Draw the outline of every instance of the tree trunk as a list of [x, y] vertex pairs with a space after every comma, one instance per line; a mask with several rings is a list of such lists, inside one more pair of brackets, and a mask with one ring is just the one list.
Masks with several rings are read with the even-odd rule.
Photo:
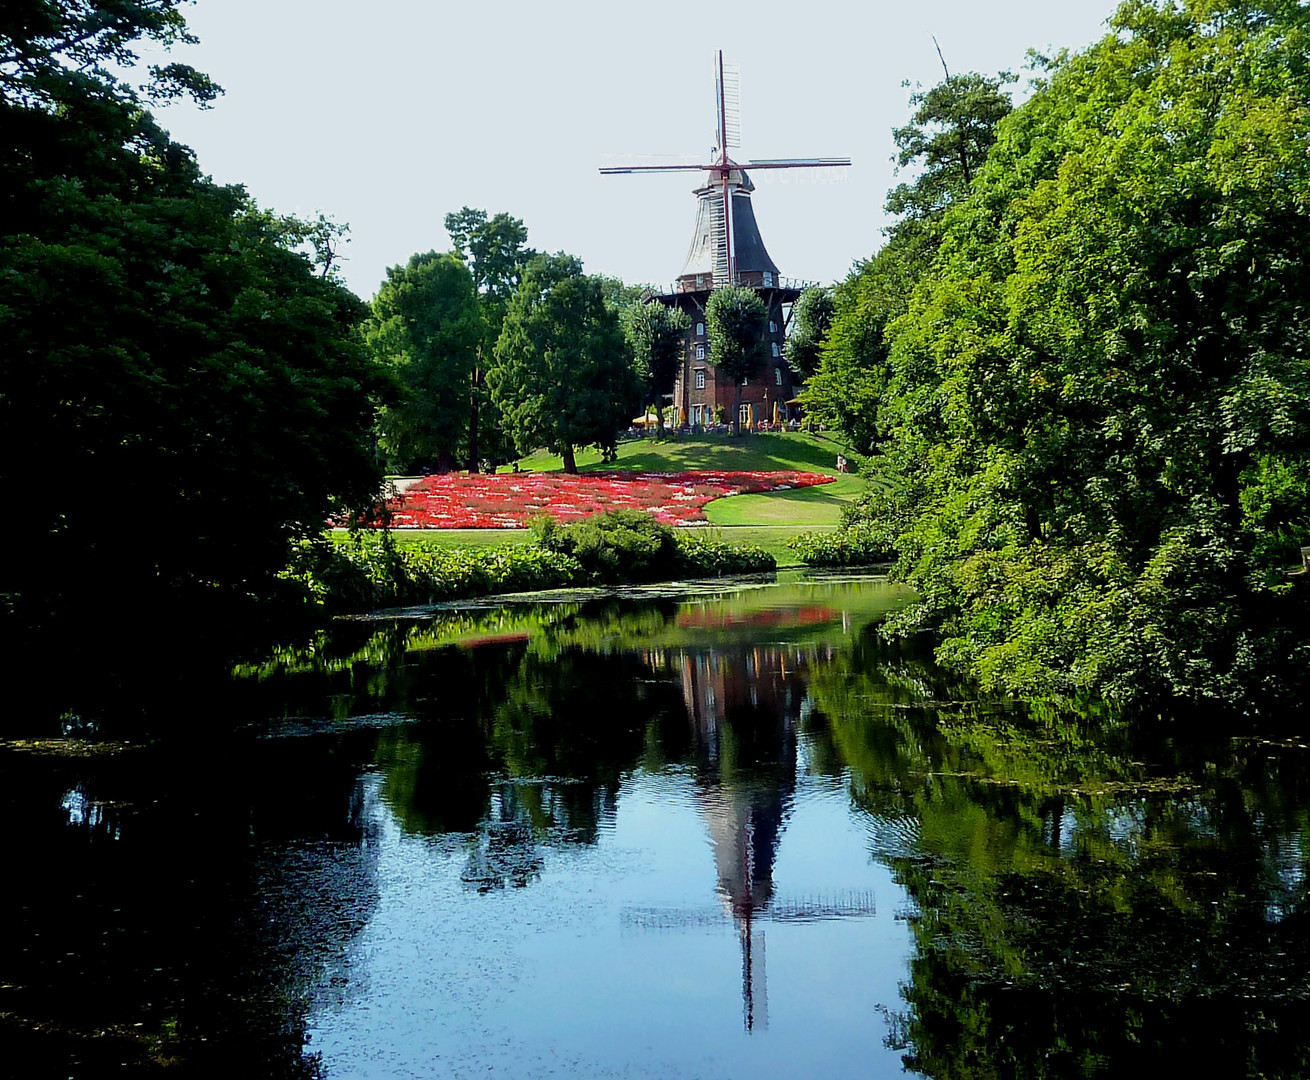
[[734, 377], [735, 390], [734, 401], [734, 410], [732, 423], [734, 435], [739, 437], [741, 433], [740, 419], [741, 415], [741, 382]]
[[657, 438], [661, 438], [663, 433], [662, 409], [657, 399], [654, 407], [657, 421], [656, 430], [656, 434]]
[[480, 370], [476, 365], [472, 373], [470, 391], [470, 406], [468, 464], [468, 472], [473, 473], [479, 472], [478, 439], [479, 414], [478, 399], [478, 389], [480, 378]]
[[570, 444], [565, 447], [563, 454], [563, 462], [564, 472], [568, 474], [577, 474], [578, 471], [574, 454], [573, 446]]

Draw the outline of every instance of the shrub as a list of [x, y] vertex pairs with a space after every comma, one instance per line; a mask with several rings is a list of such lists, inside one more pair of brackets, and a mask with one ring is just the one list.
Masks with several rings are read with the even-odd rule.
[[535, 546], [464, 550], [421, 546], [398, 548], [386, 534], [359, 535], [344, 545], [322, 539], [301, 545], [283, 576], [327, 612], [341, 612], [460, 599], [488, 594], [564, 587], [583, 583], [588, 579], [578, 562], [563, 554]]
[[866, 525], [859, 524], [834, 532], [812, 532], [800, 534], [788, 541], [788, 546], [795, 550], [807, 566], [846, 566], [867, 565], [891, 561], [896, 557], [881, 531]]
[[707, 536], [700, 532], [680, 531], [675, 535], [684, 574], [690, 576], [720, 576], [734, 574], [769, 572], [776, 569], [776, 561], [770, 553], [757, 545], [731, 544]]
[[562, 526], [550, 519], [534, 519], [533, 530], [535, 542], [544, 550], [564, 555], [577, 561], [593, 580], [610, 583], [664, 580], [676, 576], [682, 568], [674, 530], [641, 511], [623, 509], [594, 515], [573, 524]]

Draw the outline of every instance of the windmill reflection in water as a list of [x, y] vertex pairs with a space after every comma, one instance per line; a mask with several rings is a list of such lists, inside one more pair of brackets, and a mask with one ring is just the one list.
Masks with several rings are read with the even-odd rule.
[[717, 874], [718, 907], [669, 909], [630, 907], [621, 912], [624, 927], [644, 931], [669, 931], [721, 925], [727, 915], [735, 924], [741, 948], [743, 1022], [747, 1031], [767, 1029], [768, 1015], [764, 922], [808, 923], [843, 918], [873, 917], [877, 910], [870, 890], [848, 890], [811, 896], [777, 896], [772, 878], [777, 852], [793, 801], [797, 776], [797, 729], [805, 688], [796, 668], [801, 659], [785, 649], [765, 647], [733, 652], [708, 651], [684, 654], [681, 659], [684, 702], [700, 758], [694, 799], [709, 831]]

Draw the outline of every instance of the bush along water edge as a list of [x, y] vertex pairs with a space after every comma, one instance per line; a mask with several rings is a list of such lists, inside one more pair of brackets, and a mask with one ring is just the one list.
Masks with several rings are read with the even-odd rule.
[[522, 546], [464, 549], [420, 545], [397, 546], [387, 532], [360, 531], [343, 544], [324, 537], [300, 544], [282, 578], [288, 590], [330, 615], [511, 593], [602, 584], [637, 584], [691, 577], [711, 577], [772, 571], [777, 568], [773, 556], [759, 546], [730, 544], [703, 534], [676, 530], [639, 511], [623, 510], [597, 515], [571, 525], [561, 525], [545, 517], [534, 522], [532, 542]]

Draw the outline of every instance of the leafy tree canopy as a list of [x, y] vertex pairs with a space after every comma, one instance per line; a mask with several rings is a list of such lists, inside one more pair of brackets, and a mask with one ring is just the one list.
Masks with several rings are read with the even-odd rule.
[[638, 303], [628, 308], [623, 319], [624, 333], [641, 389], [642, 400], [649, 406], [654, 406], [658, 420], [657, 424], [661, 429], [663, 396], [672, 393], [684, 353], [685, 334], [690, 325], [690, 317], [684, 311], [653, 301], [646, 303]]
[[128, 90], [100, 69], [131, 60], [131, 43], [142, 36], [166, 43], [186, 36], [175, 2], [7, 4], [2, 18], [0, 120], [11, 150], [0, 159], [0, 182], [10, 227], [0, 238], [0, 321], [7, 350], [0, 378], [0, 466], [6, 491], [32, 491], [0, 587], [11, 628], [57, 623], [62, 616], [84, 618], [89, 606], [116, 614], [161, 603], [236, 603], [270, 590], [295, 538], [318, 533], [338, 498], [358, 505], [371, 501], [378, 479], [371, 448], [373, 394], [383, 387], [356, 340], [364, 305], [299, 249], [306, 239], [300, 225], [256, 208], [240, 188], [217, 186], [202, 175], [189, 151], [171, 141]]
[[713, 291], [705, 307], [706, 331], [710, 346], [711, 359], [719, 370], [734, 382], [736, 389], [733, 422], [735, 432], [740, 433], [740, 400], [743, 381], [757, 374], [767, 355], [765, 337], [768, 318], [768, 308], [755, 290], [739, 286], [731, 286]]
[[405, 266], [389, 267], [386, 280], [372, 303], [372, 315], [365, 327], [365, 341], [375, 358], [392, 370], [401, 388], [399, 399], [383, 410], [379, 420], [381, 443], [391, 466], [401, 470], [451, 469], [456, 454], [467, 451], [472, 409], [477, 351], [484, 334], [484, 322], [471, 273], [455, 254], [414, 254]]
[[932, 623], [942, 628], [941, 658], [966, 666], [989, 688], [1031, 694], [1107, 693], [1125, 699], [1168, 693], [1230, 700], [1302, 686], [1307, 667], [1306, 592], [1284, 574], [1310, 535], [1310, 318], [1306, 303], [1310, 192], [1310, 8], [1293, 0], [1193, 0], [1164, 4], [1132, 0], [1118, 8], [1107, 37], [1081, 54], [1055, 59], [1030, 101], [1006, 118], [968, 199], [947, 212], [939, 258], [915, 291], [908, 313], [891, 325], [889, 436], [882, 467], [899, 482], [900, 495], [869, 510], [899, 530], [900, 570], [923, 600], [900, 625]]
[[503, 212], [489, 218], [485, 210], [463, 207], [460, 211], [447, 214], [443, 222], [456, 252], [470, 268], [478, 291], [493, 304], [503, 306], [518, 287], [524, 268], [537, 253], [526, 246], [528, 231], [523, 221]]
[[908, 124], [894, 131], [899, 167], [916, 169], [917, 177], [898, 186], [889, 195], [885, 209], [901, 218], [887, 230], [887, 241], [875, 256], [860, 263], [835, 292], [830, 323], [816, 343], [802, 334], [799, 360], [810, 362], [813, 374], [802, 393], [802, 402], [813, 417], [842, 431], [856, 451], [870, 453], [881, 439], [880, 411], [888, 385], [886, 328], [906, 310], [915, 285], [936, 256], [945, 211], [964, 198], [996, 138], [997, 125], [1012, 107], [1003, 86], [1012, 79], [1006, 72], [996, 78], [970, 73], [951, 76], [927, 91], [915, 91], [909, 100], [916, 110]]
[[508, 302], [519, 284], [525, 267], [538, 254], [526, 245], [528, 230], [523, 221], [502, 211], [489, 218], [486, 211], [467, 207], [446, 215], [444, 223], [457, 254], [471, 271], [482, 309], [484, 332], [473, 373], [467, 445], [468, 469], [475, 472], [484, 460], [495, 464], [508, 460], [513, 450], [513, 443], [491, 398], [486, 382], [486, 372], [493, 359], [493, 351], [500, 333]]
[[[9, 0], [0, 11], [0, 93], [8, 104], [52, 108], [79, 93], [111, 94], [129, 102], [136, 98], [132, 89], [110, 72], [134, 67], [138, 59], [136, 44], [143, 39], [161, 47], [196, 43], [179, 9], [185, 0]], [[214, 82], [187, 64], [151, 65], [148, 82], [138, 88], [157, 104], [187, 96], [205, 107], [222, 92]]]
[[835, 309], [832, 289], [814, 286], [802, 291], [792, 311], [792, 323], [785, 350], [786, 358], [791, 369], [802, 378], [810, 378], [818, 368], [819, 351], [830, 329]]
[[510, 301], [488, 379], [492, 397], [517, 448], [524, 454], [541, 446], [563, 456], [566, 471], [575, 472], [574, 448], [592, 444], [613, 453], [618, 431], [627, 426], [634, 411], [640, 406], [638, 389], [625, 350], [618, 318], [606, 303], [598, 279], [584, 275], [580, 261], [564, 253], [536, 257], [526, 268], [520, 286]]

